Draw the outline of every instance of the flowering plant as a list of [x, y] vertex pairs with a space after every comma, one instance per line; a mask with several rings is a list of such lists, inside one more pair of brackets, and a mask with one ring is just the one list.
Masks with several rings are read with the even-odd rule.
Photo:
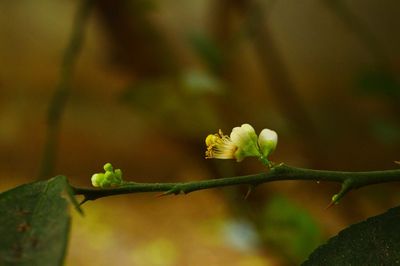
[[248, 124], [244, 124], [239, 127], [233, 128], [230, 136], [226, 135], [225, 136], [221, 130], [215, 134], [211, 134], [207, 136], [205, 142], [207, 146], [206, 158], [227, 159], [235, 159], [239, 162], [243, 160], [246, 157], [257, 157], [264, 163], [270, 166], [270, 161], [266, 158], [275, 150], [278, 139], [277, 133], [275, 131], [268, 129], [263, 129], [259, 135], [257, 136], [253, 127]]

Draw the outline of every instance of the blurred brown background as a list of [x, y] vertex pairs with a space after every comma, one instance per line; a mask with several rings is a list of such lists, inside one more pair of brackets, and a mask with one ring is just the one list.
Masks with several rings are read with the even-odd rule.
[[[271, 159], [295, 166], [336, 170], [370, 170], [395, 168], [393, 161], [400, 159], [400, 35], [399, 0], [346, 0], [272, 0], [266, 1], [224, 0], [206, 1], [96, 0], [90, 15], [83, 48], [74, 72], [70, 95], [62, 118], [55, 174], [65, 174], [73, 185], [90, 186], [90, 176], [108, 162], [123, 170], [125, 179], [140, 182], [167, 182], [224, 177], [263, 171], [263, 166], [253, 158], [240, 162], [204, 159], [204, 137], [221, 129], [228, 134], [233, 127], [246, 123], [252, 124], [258, 133], [267, 126], [279, 133], [279, 145]], [[74, 215], [67, 265], [298, 265], [318, 245], [350, 224], [380, 213], [400, 202], [396, 184], [379, 185], [352, 192], [337, 206], [325, 211], [332, 195], [340, 188], [335, 184], [291, 181], [267, 184], [260, 187], [244, 201], [245, 187], [230, 188], [197, 192], [184, 196], [156, 198], [153, 194], [128, 195], [101, 199], [84, 205], [85, 217]], [[4, 190], [35, 179], [39, 170], [45, 137], [47, 108], [59, 78], [60, 61], [69, 38], [78, 1], [66, 0], [0, 1], [0, 187]]]

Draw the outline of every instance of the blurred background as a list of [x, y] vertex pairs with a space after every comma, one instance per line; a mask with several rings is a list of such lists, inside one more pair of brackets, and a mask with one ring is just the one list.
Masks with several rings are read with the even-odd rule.
[[[85, 28], [85, 38], [73, 75], [67, 102], [61, 117], [54, 174], [65, 174], [73, 185], [89, 187], [91, 174], [102, 171], [103, 163], [109, 162], [123, 170], [125, 179], [140, 182], [168, 182], [205, 179], [257, 173], [266, 169], [255, 159], [247, 159], [240, 163], [230, 160], [204, 160], [204, 137], [221, 129], [228, 134], [233, 127], [249, 122], [259, 132], [264, 128], [275, 129], [279, 135], [279, 144], [271, 160], [295, 166], [322, 169], [358, 171], [396, 168], [394, 161], [400, 159], [400, 35], [399, 0], [346, 0], [215, 0], [211, 1], [95, 0]], [[349, 225], [397, 205], [400, 200], [396, 184], [378, 185], [351, 192], [338, 206], [325, 210], [331, 198], [339, 189], [338, 184], [292, 181], [265, 184], [259, 187], [245, 200], [246, 186], [196, 192], [183, 196], [158, 197], [151, 193], [108, 197], [84, 204], [85, 217], [73, 214], [72, 230], [66, 265], [250, 265], [299, 265], [314, 248]], [[45, 143], [47, 110], [60, 78], [60, 64], [71, 34], [74, 17], [80, 1], [66, 0], [0, 1], [0, 189], [4, 190], [37, 179]]]

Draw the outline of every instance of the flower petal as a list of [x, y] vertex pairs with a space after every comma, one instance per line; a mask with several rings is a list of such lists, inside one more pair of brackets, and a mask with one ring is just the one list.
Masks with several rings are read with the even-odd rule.
[[238, 149], [235, 154], [237, 161], [241, 161], [242, 160], [246, 157], [253, 156], [260, 156], [260, 154], [257, 143], [257, 136], [254, 129], [251, 125], [247, 124], [244, 124], [240, 127], [234, 127], [230, 135], [232, 140], [238, 148]]

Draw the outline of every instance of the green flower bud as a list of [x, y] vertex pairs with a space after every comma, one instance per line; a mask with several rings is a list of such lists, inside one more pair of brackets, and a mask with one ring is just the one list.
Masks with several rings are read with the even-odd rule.
[[122, 180], [122, 173], [121, 169], [115, 169], [114, 173], [116, 178], [119, 178], [117, 179]]
[[104, 166], [105, 173], [97, 173], [92, 176], [91, 180], [94, 187], [100, 187], [104, 188], [107, 187], [118, 186], [122, 184], [123, 183], [122, 178], [122, 172], [119, 168], [114, 171], [113, 167], [110, 163], [106, 163]]
[[277, 145], [278, 139], [277, 133], [275, 131], [268, 129], [263, 129], [260, 134], [258, 138], [258, 144], [262, 155], [266, 158], [274, 151]]
[[95, 187], [102, 187], [105, 180], [105, 174], [101, 173], [95, 173], [97, 174], [93, 174], [91, 178], [92, 185]]
[[104, 175], [105, 175], [105, 179], [108, 181], [112, 180], [114, 177], [114, 173], [110, 171], [106, 171]]
[[105, 175], [105, 182], [103, 183], [103, 187], [117, 186], [121, 184], [122, 183], [122, 179], [116, 176], [117, 175], [113, 172], [106, 172]]
[[106, 163], [103, 167], [106, 172], [109, 172], [107, 171], [112, 172], [113, 172], [113, 167], [111, 163]]

